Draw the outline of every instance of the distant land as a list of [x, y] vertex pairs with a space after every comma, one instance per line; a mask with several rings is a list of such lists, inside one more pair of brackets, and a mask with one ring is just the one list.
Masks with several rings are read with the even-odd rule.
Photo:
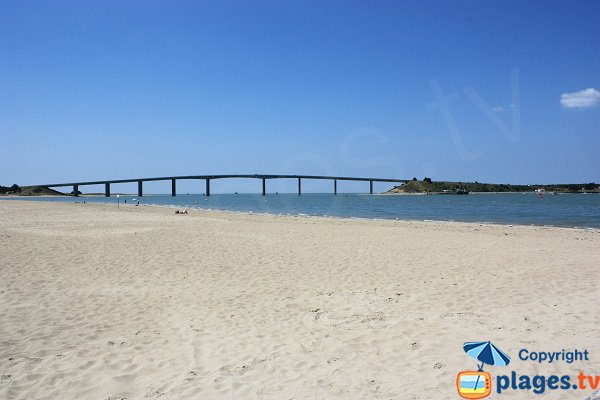
[[46, 187], [34, 186], [25, 186], [21, 187], [15, 184], [10, 187], [0, 186], [0, 196], [64, 196], [67, 194]]
[[[499, 193], [532, 192], [542, 189], [546, 192], [563, 193], [600, 193], [600, 185], [595, 183], [548, 184], [522, 185], [488, 183], [470, 182], [433, 181], [428, 178], [421, 180], [413, 180], [401, 185], [396, 186], [381, 194], [455, 194], [478, 193]], [[42, 186], [19, 186], [15, 184], [9, 187], [0, 185], [0, 196], [73, 196], [73, 193], [65, 193]], [[80, 195], [105, 195], [102, 193], [80, 193]], [[124, 193], [113, 193], [113, 195], [119, 194], [124, 195]]]
[[[23, 186], [13, 185], [10, 187], [0, 186], [0, 196], [70, 196], [74, 196], [74, 193], [66, 193], [62, 192], [43, 186]], [[104, 193], [83, 193], [79, 191], [78, 195], [95, 196], [104, 196]], [[119, 193], [113, 192], [112, 195], [129, 195], [125, 193]]]
[[402, 185], [397, 186], [384, 193], [386, 194], [458, 194], [467, 192], [476, 193], [500, 193], [523, 192], [532, 192], [542, 189], [547, 192], [564, 193], [600, 193], [600, 185], [593, 183], [551, 184], [521, 185], [467, 182], [432, 181], [428, 178], [421, 180], [414, 179]]

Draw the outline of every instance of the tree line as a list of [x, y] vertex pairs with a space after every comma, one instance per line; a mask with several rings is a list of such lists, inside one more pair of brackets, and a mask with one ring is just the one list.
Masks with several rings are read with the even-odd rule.
[[0, 194], [19, 193], [20, 193], [22, 189], [18, 185], [14, 184], [12, 186], [8, 187], [0, 185]]

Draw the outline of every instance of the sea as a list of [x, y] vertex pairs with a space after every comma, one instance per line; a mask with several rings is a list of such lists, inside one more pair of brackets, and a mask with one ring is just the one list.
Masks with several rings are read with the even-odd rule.
[[456, 195], [406, 195], [320, 194], [303, 193], [302, 195], [292, 194], [213, 194], [208, 197], [202, 194], [154, 195], [135, 196], [125, 195], [107, 197], [99, 196], [61, 197], [20, 197], [15, 199], [22, 200], [60, 202], [82, 202], [111, 204], [117, 207], [122, 203], [163, 206], [181, 209], [195, 209], [218, 210], [289, 215], [402, 220], [451, 221], [586, 228], [600, 228], [600, 194], [545, 194], [542, 199], [537, 193], [507, 193]]

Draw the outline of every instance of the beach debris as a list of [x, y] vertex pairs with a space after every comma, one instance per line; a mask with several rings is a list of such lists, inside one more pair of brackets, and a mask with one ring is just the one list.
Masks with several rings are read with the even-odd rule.
[[600, 391], [598, 391], [594, 393], [588, 398], [585, 400], [600, 400]]
[[444, 363], [440, 362], [436, 362], [433, 367], [435, 369], [440, 369], [444, 367], [445, 365]]
[[156, 399], [164, 395], [166, 393], [162, 393], [158, 391], [159, 390], [155, 388], [150, 386], [151, 387], [146, 387], [146, 393], [144, 397], [144, 398], [155, 399]]

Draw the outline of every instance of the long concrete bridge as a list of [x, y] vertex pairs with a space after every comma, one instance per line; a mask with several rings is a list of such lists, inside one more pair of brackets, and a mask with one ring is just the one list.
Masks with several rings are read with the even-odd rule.
[[144, 178], [94, 181], [44, 184], [35, 186], [51, 188], [52, 187], [72, 187], [72, 193], [78, 195], [80, 186], [97, 185], [105, 185], [105, 197], [111, 196], [111, 185], [123, 183], [137, 183], [138, 192], [137, 196], [143, 196], [143, 182], [158, 181], [171, 181], [171, 195], [176, 197], [176, 184], [177, 180], [205, 180], [205, 195], [210, 197], [210, 188], [211, 180], [234, 178], [240, 178], [257, 179], [262, 180], [262, 196], [266, 195], [266, 181], [272, 179], [297, 179], [297, 191], [300, 196], [302, 192], [302, 179], [323, 180], [329, 180], [333, 182], [333, 194], [337, 196], [337, 181], [354, 181], [369, 182], [369, 193], [373, 195], [373, 182], [405, 183], [409, 181], [404, 179], [370, 178], [329, 176], [297, 175], [266, 175], [262, 174], [246, 175], [241, 175], [233, 174], [231, 175], [201, 175], [179, 176]]

